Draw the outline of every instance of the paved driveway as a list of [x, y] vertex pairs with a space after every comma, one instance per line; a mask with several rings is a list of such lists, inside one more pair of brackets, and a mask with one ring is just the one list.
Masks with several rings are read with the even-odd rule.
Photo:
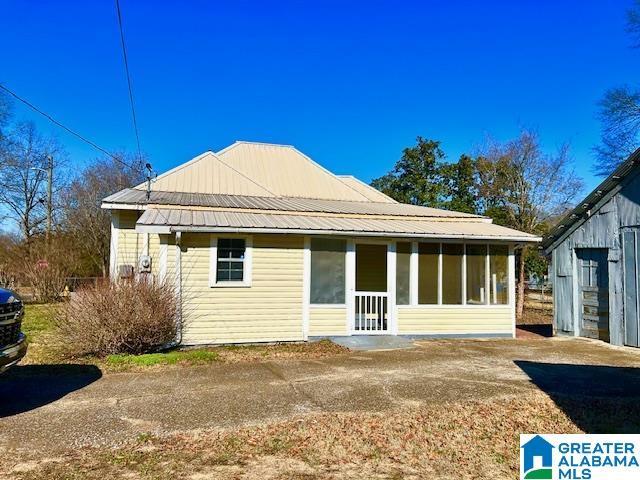
[[291, 417], [317, 411], [378, 411], [404, 405], [461, 401], [519, 394], [540, 388], [552, 396], [640, 396], [640, 350], [612, 347], [594, 341], [571, 339], [546, 339], [542, 340], [476, 340], [421, 341], [411, 350], [357, 352], [319, 360], [293, 360], [238, 364], [215, 364], [199, 367], [169, 367], [136, 373], [103, 374], [94, 366], [20, 366], [0, 378], [0, 448], [27, 448], [49, 453], [82, 445], [114, 445], [147, 432], [158, 434], [212, 427], [231, 427]]

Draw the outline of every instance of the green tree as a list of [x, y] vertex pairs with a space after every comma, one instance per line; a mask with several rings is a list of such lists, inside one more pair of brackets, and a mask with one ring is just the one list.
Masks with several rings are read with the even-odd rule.
[[445, 164], [440, 166], [439, 171], [441, 179], [444, 183], [446, 190], [447, 199], [442, 206], [449, 210], [475, 214], [478, 213], [478, 201], [477, 178], [476, 162], [473, 158], [463, 153], [457, 163]]
[[445, 156], [440, 147], [440, 141], [427, 140], [419, 136], [415, 147], [404, 148], [402, 156], [395, 165], [392, 171], [381, 177], [375, 179], [370, 183], [373, 187], [400, 202], [409, 204], [436, 207], [441, 206], [442, 199], [445, 192], [441, 179], [440, 165]]

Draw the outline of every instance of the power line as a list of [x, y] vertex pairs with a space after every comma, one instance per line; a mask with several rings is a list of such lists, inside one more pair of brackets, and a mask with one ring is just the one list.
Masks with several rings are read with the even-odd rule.
[[115, 0], [120, 35], [125, 69], [128, 87], [129, 96], [132, 115], [133, 123], [136, 139], [139, 158], [142, 158], [139, 134], [133, 96], [133, 92], [130, 73], [128, 64], [128, 60], [123, 28], [122, 18], [119, 0]]
[[139, 169], [127, 163], [117, 156], [108, 151], [94, 142], [88, 139], [60, 122], [47, 113], [42, 110], [4, 85], [0, 84], [0, 88], [19, 101], [37, 113], [45, 117], [52, 123], [66, 131], [77, 138], [121, 164], [133, 170], [137, 170]]

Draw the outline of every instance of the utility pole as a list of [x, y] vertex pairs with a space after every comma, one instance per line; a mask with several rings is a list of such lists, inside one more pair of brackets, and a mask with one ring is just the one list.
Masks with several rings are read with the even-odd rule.
[[49, 243], [52, 226], [52, 211], [53, 207], [52, 203], [53, 187], [53, 157], [50, 155], [47, 156], [48, 163], [47, 167], [48, 179], [48, 188], [47, 211], [47, 220], [46, 241], [48, 245]]
[[146, 197], [148, 203], [150, 201], [151, 191], [152, 169], [152, 167], [150, 163], [146, 163], [145, 168], [146, 166], [147, 172], [147, 182]]
[[48, 178], [47, 195], [47, 217], [46, 240], [47, 246], [49, 243], [52, 227], [53, 193], [53, 158], [51, 155], [47, 155], [47, 164], [46, 168], [35, 167], [31, 167], [31, 170], [35, 170], [40, 171], [46, 173]]

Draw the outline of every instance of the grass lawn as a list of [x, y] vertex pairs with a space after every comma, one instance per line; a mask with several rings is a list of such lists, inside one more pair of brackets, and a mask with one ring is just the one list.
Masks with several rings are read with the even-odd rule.
[[311, 343], [289, 343], [265, 345], [237, 345], [183, 349], [164, 352], [139, 355], [122, 354], [110, 355], [104, 358], [88, 357], [70, 359], [64, 356], [60, 340], [56, 334], [53, 318], [55, 314], [55, 305], [48, 304], [42, 305], [30, 304], [25, 307], [25, 317], [23, 321], [23, 331], [27, 336], [29, 343], [28, 353], [21, 363], [26, 364], [79, 363], [93, 364], [106, 372], [118, 372], [157, 367], [200, 365], [216, 362], [233, 363], [266, 360], [277, 358], [319, 358], [346, 353], [348, 350], [329, 341], [323, 341]]

